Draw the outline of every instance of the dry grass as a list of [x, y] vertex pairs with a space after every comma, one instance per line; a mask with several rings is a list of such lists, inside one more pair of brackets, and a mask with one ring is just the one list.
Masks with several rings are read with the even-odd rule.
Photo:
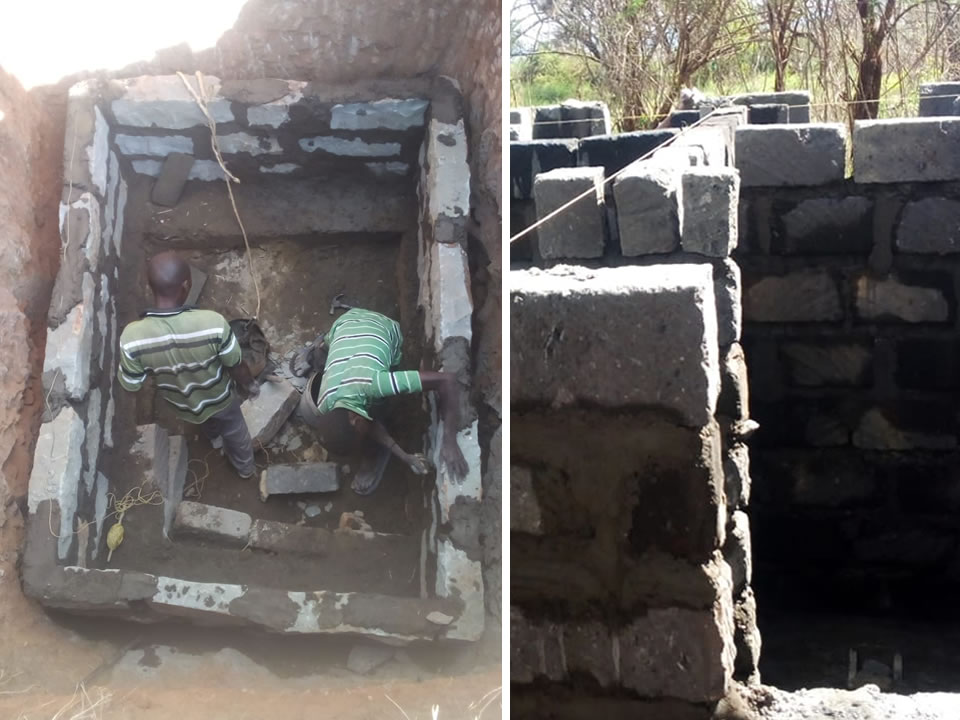
[[38, 708], [30, 714], [21, 713], [16, 720], [66, 720], [103, 720], [104, 714], [112, 699], [112, 694], [103, 688], [95, 688], [89, 692], [81, 682], [76, 688], [71, 698], [51, 716], [46, 714], [46, 704]]
[[[484, 694], [480, 699], [470, 703], [468, 710], [472, 720], [483, 720], [484, 714], [493, 703], [501, 698], [503, 688], [498, 686]], [[400, 712], [405, 720], [415, 720], [395, 701], [390, 696], [385, 694], [385, 696]], [[435, 704], [431, 709], [431, 720], [443, 720], [440, 715], [440, 706]], [[502, 704], [498, 702], [497, 706], [502, 708]]]

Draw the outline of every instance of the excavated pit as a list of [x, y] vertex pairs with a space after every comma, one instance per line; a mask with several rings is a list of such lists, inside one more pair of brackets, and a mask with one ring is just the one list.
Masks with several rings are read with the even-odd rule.
[[[421, 479], [392, 459], [376, 494], [360, 498], [349, 487], [360, 460], [326, 455], [313, 430], [294, 412], [274, 438], [254, 448], [259, 472], [279, 463], [336, 462], [341, 484], [335, 492], [260, 496], [256, 480], [242, 481], [195, 427], [178, 421], [149, 388], [131, 395], [116, 383], [117, 337], [150, 303], [144, 264], [156, 252], [174, 248], [207, 277], [196, 305], [218, 311], [229, 320], [255, 316], [270, 346], [273, 375], [285, 376], [291, 354], [331, 327], [333, 297], [396, 318], [404, 334], [404, 367], [448, 371], [469, 378], [472, 306], [465, 244], [470, 190], [460, 92], [452, 80], [379, 82], [365, 87], [331, 88], [284, 80], [233, 82], [204, 77], [204, 90], [224, 161], [239, 181], [232, 189], [251, 247], [248, 255], [219, 164], [210, 149], [210, 126], [178, 76], [80, 84], [71, 89], [61, 222], [65, 254], [51, 305], [44, 381], [49, 407], [38, 443], [30, 491], [24, 589], [47, 606], [152, 621], [171, 614], [203, 623], [239, 623], [282, 632], [363, 634], [398, 641], [429, 639], [476, 640], [484, 628], [479, 543], [480, 459], [475, 411], [468, 406], [458, 438], [471, 470], [465, 479], [454, 478], [439, 460], [436, 438], [443, 431], [432, 397], [401, 397], [385, 406], [383, 421], [403, 448], [433, 458], [436, 472]], [[183, 500], [203, 504], [202, 518], [220, 508], [239, 513], [242, 529], [230, 534], [212, 520], [202, 534], [179, 532], [171, 520]], [[171, 152], [195, 157], [184, 191], [173, 207], [153, 203], [156, 178]], [[125, 539], [109, 560], [104, 537], [115, 520], [113, 500], [139, 488], [153, 503], [134, 506], [124, 516]], [[362, 529], [343, 529], [344, 518], [360, 516]], [[254, 539], [258, 528], [270, 527], [269, 542]], [[259, 279], [259, 303], [250, 267]], [[302, 381], [283, 378], [302, 392]]]

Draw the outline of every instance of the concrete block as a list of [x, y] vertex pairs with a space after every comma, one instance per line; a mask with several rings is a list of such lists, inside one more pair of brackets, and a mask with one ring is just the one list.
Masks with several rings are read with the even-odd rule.
[[338, 104], [333, 106], [331, 113], [331, 128], [335, 130], [388, 130], [401, 131], [423, 126], [425, 113], [430, 101], [422, 99], [412, 98], [408, 99], [385, 99], [371, 102]]
[[152, 190], [151, 199], [153, 203], [171, 208], [176, 205], [180, 198], [185, 185], [194, 166], [194, 157], [190, 154], [176, 152], [168, 155], [162, 165]]
[[617, 219], [621, 251], [624, 256], [669, 253], [678, 249], [680, 242], [680, 168], [668, 167], [649, 162], [636, 162], [614, 181], [614, 193], [617, 209]]
[[709, 266], [673, 265], [650, 267], [627, 267], [592, 270], [564, 266], [545, 271], [513, 272], [511, 298], [511, 393], [516, 404], [567, 405], [582, 402], [608, 407], [652, 406], [675, 412], [683, 425], [705, 426], [713, 416], [719, 385], [717, 346], [717, 322], [712, 273]]
[[749, 448], [744, 444], [738, 443], [725, 450], [723, 459], [724, 485], [728, 508], [733, 509], [746, 507], [750, 504], [751, 488]]
[[857, 183], [935, 182], [960, 179], [960, 118], [949, 118], [904, 118], [857, 122], [854, 129], [853, 146], [854, 178]]
[[739, 343], [734, 343], [721, 352], [721, 388], [717, 408], [717, 413], [735, 421], [742, 421], [749, 418], [749, 397], [746, 359], [742, 348]]
[[312, 555], [323, 555], [328, 553], [332, 534], [327, 530], [259, 519], [254, 519], [249, 537], [249, 547], [275, 552], [294, 553]]
[[563, 137], [571, 137], [580, 138], [607, 134], [612, 132], [612, 123], [609, 109], [605, 102], [593, 101], [580, 101], [571, 99], [563, 102], [560, 107], [560, 112], [562, 123]]
[[202, 540], [224, 543], [241, 547], [246, 545], [252, 525], [252, 518], [245, 513], [225, 508], [189, 501], [181, 501], [176, 510], [172, 531], [175, 538], [192, 537]]
[[929, 254], [951, 254], [960, 252], [960, 201], [941, 197], [935, 197], [909, 202], [904, 209], [895, 237], [897, 249], [903, 252]]
[[533, 140], [533, 116], [532, 109], [528, 107], [512, 108], [510, 111], [510, 120], [511, 142], [516, 141], [527, 142]]
[[131, 453], [139, 463], [143, 471], [144, 479], [143, 486], [163, 492], [167, 486], [170, 473], [170, 439], [167, 431], [158, 425], [154, 424], [137, 426], [137, 437], [131, 449]]
[[749, 285], [744, 294], [744, 315], [748, 321], [761, 322], [833, 322], [843, 319], [843, 311], [837, 282], [828, 272], [820, 270], [802, 270], [782, 275], [768, 275]]
[[680, 129], [693, 124], [700, 120], [700, 114], [699, 110], [680, 110], [671, 113], [668, 121], [671, 128], [676, 128]]
[[440, 539], [437, 544], [437, 559], [435, 592], [438, 597], [458, 597], [463, 603], [464, 608], [461, 614], [445, 632], [445, 637], [449, 639], [473, 641], [479, 639], [483, 632], [485, 619], [484, 608], [482, 567], [479, 561], [470, 559], [465, 551], [458, 548], [448, 539]]
[[619, 680], [619, 661], [616, 645], [617, 641], [616, 634], [602, 621], [594, 621], [569, 622], [563, 625], [563, 644], [566, 667], [569, 674], [579, 673], [593, 678], [601, 687], [608, 688], [616, 686]]
[[749, 517], [745, 512], [735, 510], [727, 530], [726, 540], [723, 550], [724, 558], [731, 570], [734, 597], [741, 595], [752, 582], [752, 556]]
[[429, 214], [434, 221], [444, 215], [452, 218], [469, 216], [470, 208], [470, 172], [468, 162], [468, 145], [463, 119], [454, 124], [441, 122], [436, 119], [431, 119], [425, 142], [425, 178], [423, 182], [427, 197]]
[[670, 697], [705, 703], [718, 700], [726, 695], [733, 675], [735, 656], [733, 611], [731, 597], [719, 597], [712, 610], [696, 611], [677, 608], [651, 609], [646, 616], [635, 620], [619, 632], [620, 666], [622, 685], [644, 697]]
[[93, 331], [95, 315], [94, 293], [95, 283], [90, 273], [84, 273], [82, 283], [82, 301], [71, 309], [62, 324], [54, 330], [47, 329], [47, 341], [44, 362], [44, 392], [46, 393], [62, 379], [67, 397], [76, 402], [83, 400], [89, 390], [90, 382], [90, 365], [93, 348]]
[[640, 554], [633, 554], [624, 558], [622, 575], [621, 608], [628, 613], [642, 614], [652, 607], [673, 607], [680, 606], [692, 609], [705, 609], [712, 608], [717, 598], [732, 593], [732, 581], [731, 570], [719, 550], [712, 551], [707, 560], [697, 563], [678, 558], [667, 552], [656, 550], [649, 550]]
[[166, 157], [172, 153], [182, 153], [190, 155], [194, 154], [194, 146], [192, 138], [186, 136], [168, 135], [133, 135], [117, 134], [115, 139], [120, 152], [125, 155], [144, 155], [162, 157]]
[[533, 137], [538, 140], [547, 139], [561, 139], [567, 137], [564, 126], [561, 107], [558, 105], [551, 105], [549, 106], [541, 106], [533, 108], [534, 117], [533, 120]]
[[740, 171], [743, 187], [813, 186], [842, 181], [845, 175], [846, 148], [846, 130], [843, 124], [810, 124], [806, 125], [776, 125], [739, 127], [736, 132], [736, 166]]
[[946, 423], [934, 428], [930, 421], [936, 417], [932, 412], [925, 418], [912, 417], [899, 408], [885, 408], [875, 407], [869, 409], [863, 414], [857, 427], [852, 436], [853, 445], [858, 448], [869, 450], [899, 451], [919, 449], [951, 451], [957, 447], [957, 438]]
[[728, 258], [714, 265], [714, 288], [716, 303], [718, 330], [718, 342], [721, 347], [729, 345], [740, 340], [742, 332], [742, 304], [741, 271], [736, 262]]
[[521, 609], [511, 605], [510, 614], [510, 653], [511, 683], [530, 683], [536, 678], [545, 678], [555, 682], [563, 680], [566, 674], [562, 644], [563, 631], [559, 626], [549, 623], [537, 623], [526, 617]]
[[774, 250], [787, 254], [868, 254], [873, 246], [872, 224], [874, 203], [870, 198], [853, 196], [842, 198], [815, 198], [801, 201], [780, 216], [781, 227], [774, 226]]
[[473, 304], [470, 290], [468, 257], [463, 245], [435, 242], [430, 247], [427, 256], [429, 266], [420, 276], [429, 278], [429, 286], [423, 290], [426, 294], [423, 301], [428, 338], [432, 339], [435, 352], [439, 354], [450, 339], [461, 338], [469, 345], [472, 338], [472, 326]]
[[701, 150], [704, 158], [704, 164], [713, 167], [721, 167], [733, 164], [727, 160], [732, 154], [732, 147], [735, 139], [724, 127], [712, 126], [699, 126], [680, 133], [671, 145], [673, 147], [680, 147], [697, 148]]
[[222, 154], [246, 154], [254, 156], [269, 154], [281, 154], [283, 151], [276, 137], [270, 136], [259, 136], [241, 132], [218, 135], [218, 145]]
[[58, 548], [58, 557], [65, 561], [73, 538], [74, 524], [83, 460], [82, 450], [85, 439], [85, 429], [83, 419], [69, 406], [62, 409], [53, 421], [41, 425], [34, 454], [33, 465], [29, 481], [27, 502], [29, 512], [34, 515], [43, 501], [53, 501], [58, 504], [60, 518]]
[[762, 104], [750, 105], [748, 109], [748, 123], [754, 125], [779, 124], [785, 124], [789, 123], [789, 105], [768, 103]]
[[936, 82], [920, 84], [919, 89], [918, 116], [922, 117], [951, 116], [955, 114], [953, 111], [956, 98], [960, 96], [960, 82]]
[[437, 470], [436, 486], [438, 503], [440, 508], [440, 523], [448, 523], [456, 505], [463, 503], [467, 507], [475, 507], [482, 498], [482, 467], [481, 454], [478, 438], [478, 425], [477, 421], [457, 433], [457, 442], [468, 465], [468, 474], [462, 478], [454, 476], [441, 457], [441, 443], [438, 439], [444, 437], [445, 427], [442, 419], [436, 424], [436, 437], [432, 439], [430, 459]]
[[759, 683], [759, 660], [762, 646], [761, 637], [757, 622], [757, 607], [755, 597], [752, 590], [748, 588], [741, 598], [736, 601], [734, 608], [734, 615], [735, 631], [734, 640], [736, 652], [735, 669], [734, 678], [741, 682]]
[[534, 180], [539, 174], [560, 168], [571, 168], [577, 166], [578, 148], [578, 140], [535, 140], [527, 142], [510, 142], [510, 153], [511, 197], [515, 200], [526, 200], [532, 198]]
[[164, 499], [164, 534], [169, 536], [177, 510], [183, 498], [189, 460], [186, 439], [182, 436], [174, 436], [169, 438], [168, 447], [168, 465], [167, 482], [160, 488]]
[[873, 360], [872, 343], [828, 342], [819, 343], [787, 342], [780, 345], [779, 350], [781, 364], [785, 371], [787, 381], [792, 385], [803, 387], [852, 387], [869, 385], [872, 380], [872, 366]]
[[271, 465], [261, 473], [260, 486], [261, 499], [265, 500], [271, 495], [284, 494], [332, 492], [339, 490], [340, 484], [339, 468], [335, 463], [325, 462]]
[[[154, 127], [166, 129], [182, 129], [208, 125], [207, 119], [179, 77], [172, 76], [144, 76], [123, 80], [111, 81], [111, 87], [120, 94], [110, 105], [117, 124], [135, 127]], [[235, 119], [228, 100], [219, 96], [220, 79], [205, 74], [203, 82], [206, 93], [208, 110], [218, 124], [231, 122]], [[187, 75], [187, 80], [196, 91], [198, 86], [197, 77]]]
[[242, 404], [241, 409], [252, 439], [254, 449], [267, 445], [276, 435], [295, 409], [300, 399], [300, 394], [292, 384], [286, 380], [278, 382], [266, 382], [261, 385], [259, 397], [249, 399]]
[[101, 433], [101, 392], [99, 388], [94, 388], [90, 391], [85, 418], [85, 429], [86, 433], [85, 450], [85, 458], [84, 485], [88, 494], [92, 493], [97, 470], [97, 462], [99, 457]]
[[747, 108], [743, 106], [727, 106], [714, 109], [702, 117], [700, 127], [714, 127], [721, 128], [725, 134], [725, 142], [728, 154], [726, 164], [732, 167], [736, 167], [736, 134], [737, 128], [747, 124]]
[[317, 136], [299, 139], [299, 146], [306, 152], [322, 151], [333, 155], [349, 157], [388, 157], [400, 155], [401, 143], [394, 142], [369, 143], [358, 138], [349, 139], [331, 136]]
[[580, 141], [579, 150], [579, 164], [587, 166], [603, 166], [607, 176], [620, 170], [656, 149], [678, 133], [677, 129], [662, 129], [660, 130], [640, 131], [587, 138]]
[[737, 245], [738, 237], [739, 173], [734, 168], [716, 167], [686, 169], [681, 176], [681, 203], [680, 224], [681, 246], [684, 251], [715, 257], [728, 257]]
[[604, 225], [604, 212], [603, 169], [598, 167], [579, 167], [559, 169], [539, 174], [534, 181], [534, 191], [538, 220], [542, 220], [548, 215], [585, 192], [591, 193], [538, 227], [539, 254], [545, 259], [580, 258], [594, 258], [603, 256], [605, 242]]
[[534, 535], [542, 535], [544, 530], [540, 507], [535, 491], [531, 469], [511, 464], [510, 479], [510, 532], [519, 532]]
[[[194, 162], [187, 177], [188, 180], [212, 181], [225, 179], [221, 166], [214, 160], [200, 160]], [[146, 160], [133, 160], [131, 164], [136, 173], [155, 177], [159, 176], [164, 164], [158, 160], [144, 159]]]
[[810, 123], [810, 113], [811, 95], [809, 91], [803, 90], [801, 91], [788, 91], [764, 93], [756, 93], [736, 95], [729, 99], [736, 105], [748, 106], [765, 105], [785, 105], [788, 109], [788, 119], [783, 121], [795, 124]]
[[943, 287], [935, 287], [914, 285], [895, 276], [880, 280], [865, 275], [857, 278], [855, 305], [860, 320], [886, 322], [929, 323], [943, 323], [949, 321], [951, 314], [951, 304], [946, 295]]

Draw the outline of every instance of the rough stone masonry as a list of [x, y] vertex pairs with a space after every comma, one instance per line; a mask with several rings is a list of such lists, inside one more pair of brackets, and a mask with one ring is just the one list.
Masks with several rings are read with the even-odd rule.
[[[576, 697], [603, 698], [622, 715], [707, 718], [736, 678], [756, 681], [760, 644], [750, 580], [749, 459], [744, 440], [751, 428], [741, 329], [739, 269], [729, 256], [738, 243], [739, 171], [732, 166], [734, 130], [746, 111], [678, 139], [674, 130], [583, 139], [571, 147], [566, 139], [512, 144], [511, 155], [524, 162], [513, 168], [513, 212], [538, 218], [590, 187], [599, 195], [564, 222], [542, 227], [511, 272], [511, 678], [513, 699], [538, 717], [549, 717]], [[673, 137], [677, 144], [627, 168], [616, 183], [599, 184], [635, 153], [637, 158]], [[570, 177], [589, 178], [589, 183], [571, 184]]]

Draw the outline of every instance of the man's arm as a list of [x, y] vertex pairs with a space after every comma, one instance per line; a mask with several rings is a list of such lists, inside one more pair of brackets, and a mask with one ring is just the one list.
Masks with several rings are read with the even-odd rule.
[[456, 476], [463, 478], [467, 473], [468, 466], [457, 441], [457, 436], [461, 419], [460, 414], [460, 396], [461, 390], [456, 377], [453, 373], [421, 371], [420, 376], [422, 386], [424, 391], [433, 390], [437, 392], [439, 397], [440, 412], [444, 425], [444, 436], [442, 440], [441, 457]]
[[227, 369], [235, 383], [251, 397], [259, 396], [259, 389], [248, 367], [242, 360], [242, 351], [234, 333], [225, 319], [224, 326], [225, 333], [218, 353], [221, 362]]
[[371, 433], [374, 440], [385, 448], [389, 449], [391, 453], [404, 463], [408, 465], [415, 474], [422, 475], [426, 474], [429, 470], [426, 459], [423, 455], [417, 454], [412, 455], [404, 451], [400, 446], [389, 434], [385, 427], [378, 421], [373, 421]]

